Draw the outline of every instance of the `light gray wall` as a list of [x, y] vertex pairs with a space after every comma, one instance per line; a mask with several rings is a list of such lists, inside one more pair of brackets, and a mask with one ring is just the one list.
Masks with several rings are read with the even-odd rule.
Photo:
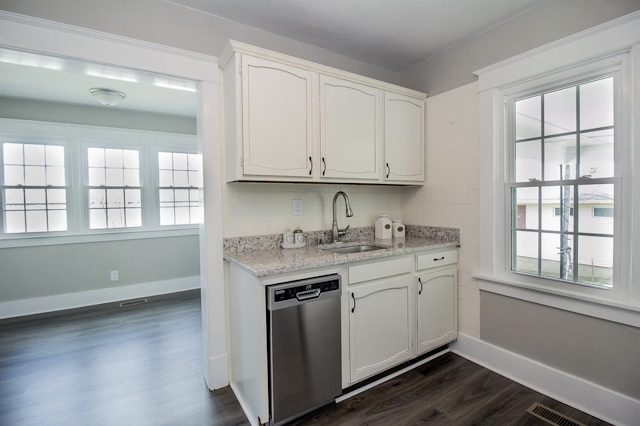
[[[172, 279], [199, 275], [199, 257], [198, 236], [190, 236], [76, 244], [0, 249], [0, 302], [56, 295]], [[111, 270], [119, 270], [119, 282], [110, 282]]]
[[156, 0], [66, 0], [44, 1], [0, 0], [0, 9], [141, 40], [215, 56], [219, 56], [228, 40], [232, 39], [363, 75], [392, 83], [398, 83], [398, 73], [313, 46], [244, 25], [167, 2]]
[[[199, 244], [197, 234], [193, 236], [102, 242], [0, 249], [0, 302], [49, 296], [179, 278], [199, 275]], [[51, 122], [95, 125], [99, 126], [195, 134], [195, 119], [159, 114], [104, 109], [95, 107], [9, 98], [0, 98], [0, 117]], [[119, 282], [110, 282], [111, 270], [119, 270]]]
[[90, 125], [140, 130], [146, 130], [172, 133], [191, 134], [197, 134], [196, 119], [182, 116], [117, 109], [109, 109], [85, 105], [68, 104], [15, 98], [0, 97], [0, 117], [7, 118], [61, 123]]
[[543, 0], [539, 5], [520, 15], [407, 69], [400, 73], [400, 84], [433, 95], [439, 94], [475, 81], [474, 71], [597, 25], [636, 11], [640, 9], [640, 0]]
[[487, 292], [481, 292], [481, 339], [487, 342], [606, 387], [640, 400], [640, 329], [616, 323], [532, 303]]

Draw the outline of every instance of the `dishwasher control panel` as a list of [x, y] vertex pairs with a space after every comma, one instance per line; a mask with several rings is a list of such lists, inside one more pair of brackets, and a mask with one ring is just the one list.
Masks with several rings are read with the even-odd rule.
[[339, 290], [340, 285], [339, 280], [334, 280], [329, 282], [324, 282], [313, 284], [302, 285], [302, 286], [276, 290], [274, 292], [274, 301], [279, 302], [288, 300], [293, 299], [297, 299], [297, 295], [301, 294], [305, 294], [307, 292], [320, 290], [319, 294], [324, 293], [330, 291]]
[[291, 282], [284, 284], [269, 286], [267, 289], [269, 309], [277, 309], [294, 304], [317, 299], [322, 299], [340, 293], [341, 285], [341, 277], [338, 275], [331, 275], [310, 279], [302, 280], [298, 282]]

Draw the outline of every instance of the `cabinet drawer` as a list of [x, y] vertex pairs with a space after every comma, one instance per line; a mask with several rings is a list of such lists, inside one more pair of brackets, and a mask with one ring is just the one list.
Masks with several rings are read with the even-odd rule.
[[412, 258], [399, 258], [401, 259], [396, 259], [354, 266], [348, 268], [348, 282], [351, 284], [373, 280], [411, 272], [412, 270]]
[[440, 252], [431, 254], [417, 255], [417, 270], [422, 270], [457, 263], [457, 250], [450, 250], [452, 251]]

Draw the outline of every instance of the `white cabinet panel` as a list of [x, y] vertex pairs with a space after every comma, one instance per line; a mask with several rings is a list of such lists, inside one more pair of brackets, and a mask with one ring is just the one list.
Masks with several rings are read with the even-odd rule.
[[223, 71], [222, 78], [224, 108], [225, 168], [227, 181], [306, 182], [424, 185], [424, 109], [426, 94], [234, 41], [230, 41], [220, 57], [219, 64]]
[[382, 117], [382, 91], [371, 87], [324, 75], [320, 75], [321, 167], [321, 178], [346, 178], [379, 180], [381, 163]]
[[392, 366], [410, 359], [413, 355], [414, 324], [413, 307], [411, 294], [412, 286], [412, 278], [403, 279], [374, 285], [354, 290], [348, 292], [349, 305], [350, 361], [351, 383], [355, 382], [382, 371]]
[[417, 268], [419, 271], [422, 270], [457, 263], [457, 250], [455, 249], [450, 251], [419, 255], [417, 257]]
[[243, 169], [244, 175], [267, 175], [306, 178], [311, 179], [313, 147], [312, 72], [275, 62], [242, 55], [242, 111]]
[[425, 147], [425, 100], [385, 91], [385, 168], [384, 172], [386, 181], [424, 181]]
[[353, 284], [402, 274], [412, 272], [412, 258], [407, 257], [405, 258], [393, 259], [385, 261], [380, 261], [348, 267], [348, 280], [349, 284]]
[[441, 271], [422, 275], [417, 278], [417, 351], [419, 355], [454, 340], [457, 336], [457, 269], [449, 269]]

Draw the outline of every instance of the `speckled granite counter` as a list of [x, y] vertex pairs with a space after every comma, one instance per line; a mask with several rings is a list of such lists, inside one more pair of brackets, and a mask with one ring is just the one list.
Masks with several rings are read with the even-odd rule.
[[[459, 237], [453, 232], [448, 238], [407, 237], [402, 239], [377, 240], [371, 237], [361, 238], [356, 241], [334, 244], [309, 245], [305, 248], [293, 249], [270, 248], [266, 249], [243, 251], [237, 251], [225, 250], [224, 255], [225, 259], [238, 265], [255, 276], [260, 277], [309, 269], [327, 267], [349, 263], [376, 259], [431, 250], [459, 247]], [[360, 253], [346, 254], [338, 254], [330, 252], [326, 248], [347, 247], [362, 244], [370, 244], [386, 247], [383, 249]]]

